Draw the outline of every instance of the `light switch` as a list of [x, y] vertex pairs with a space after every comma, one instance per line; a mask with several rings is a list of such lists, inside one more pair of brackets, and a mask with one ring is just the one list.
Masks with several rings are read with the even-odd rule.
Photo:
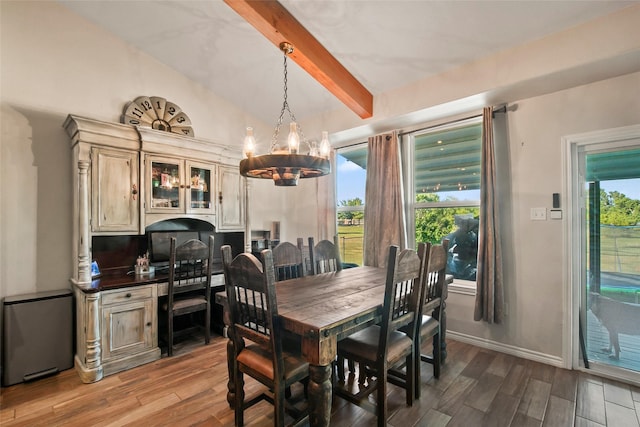
[[550, 218], [553, 219], [562, 219], [562, 210], [558, 209], [551, 209], [550, 212]]
[[544, 207], [541, 207], [537, 208], [531, 208], [531, 212], [530, 216], [531, 220], [545, 220], [547, 219], [547, 215], [546, 208]]

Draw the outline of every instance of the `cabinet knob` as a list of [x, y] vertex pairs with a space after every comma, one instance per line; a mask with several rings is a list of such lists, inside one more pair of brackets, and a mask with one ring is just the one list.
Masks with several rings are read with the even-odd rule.
[[131, 297], [131, 293], [127, 293], [126, 296], [126, 298], [130, 298]]
[[150, 322], [146, 323], [147, 328], [148, 327], [151, 327], [152, 323]]
[[222, 192], [219, 192], [219, 203], [221, 204], [223, 200]]
[[132, 198], [135, 202], [138, 193], [137, 189], [137, 185], [135, 184], [133, 184], [132, 189], [132, 193], [131, 191], [132, 197]]

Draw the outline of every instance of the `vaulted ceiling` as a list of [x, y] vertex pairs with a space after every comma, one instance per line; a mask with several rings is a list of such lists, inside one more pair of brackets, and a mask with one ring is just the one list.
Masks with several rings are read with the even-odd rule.
[[[280, 0], [280, 4], [353, 78], [362, 87], [356, 90], [372, 97], [496, 53], [577, 25], [637, 3], [633, 1], [492, 1], [348, 0]], [[123, 40], [213, 91], [266, 123], [274, 123], [282, 105], [283, 89], [283, 55], [273, 37], [286, 36], [283, 31], [291, 28], [291, 22], [278, 29], [277, 22], [267, 23], [274, 35], [268, 38], [222, 0], [197, 0], [131, 1], [101, 0], [85, 1], [57, 0], [62, 4]], [[360, 117], [368, 117], [366, 101], [336, 97], [336, 85], [340, 91], [346, 83], [338, 79], [323, 85], [294, 62], [299, 58], [291, 57], [288, 69], [288, 102], [299, 120], [347, 105]], [[299, 57], [308, 56], [305, 60], [331, 74], [338, 67], [308, 57], [310, 49], [301, 46]]]

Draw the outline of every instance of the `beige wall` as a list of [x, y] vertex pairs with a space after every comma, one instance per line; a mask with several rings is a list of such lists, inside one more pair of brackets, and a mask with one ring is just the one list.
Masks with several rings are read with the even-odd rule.
[[[564, 181], [561, 138], [567, 135], [640, 123], [640, 5], [620, 12], [430, 78], [375, 98], [373, 119], [359, 121], [347, 110], [331, 113], [302, 124], [309, 133], [325, 128], [332, 130], [332, 141], [340, 145], [366, 141], [367, 136], [393, 129], [408, 130], [467, 115], [480, 113], [482, 106], [507, 103], [510, 110], [504, 118], [508, 139], [500, 142], [497, 155], [501, 159], [503, 238], [505, 265], [505, 298], [510, 312], [502, 326], [473, 321], [474, 296], [450, 293], [448, 308], [448, 329], [454, 335], [535, 359], [563, 365], [563, 330], [565, 317], [568, 265], [563, 240], [568, 212], [563, 192]], [[565, 220], [530, 221], [530, 209], [534, 207], [551, 207], [552, 193], [560, 193]]]
[[[119, 122], [125, 104], [141, 95], [160, 96], [177, 104], [191, 119], [196, 137], [214, 141], [241, 145], [245, 127], [250, 124], [262, 135], [271, 135], [272, 128], [247, 115], [233, 105], [144, 54], [108, 34], [54, 2], [19, 2], [1, 1], [0, 6], [1, 71], [0, 232], [0, 297], [68, 287], [72, 269], [71, 252], [72, 204], [71, 183], [72, 172], [70, 141], [62, 126], [67, 114], [79, 115], [106, 121]], [[272, 203], [279, 206], [285, 203], [259, 192], [254, 208], [258, 215]]]
[[[569, 211], [563, 190], [564, 182], [562, 137], [573, 134], [631, 125], [640, 123], [640, 72], [525, 100], [517, 100], [512, 104], [518, 109], [507, 114], [508, 145], [498, 148], [507, 151], [508, 164], [502, 166], [511, 177], [509, 182], [500, 182], [502, 191], [500, 215], [505, 224], [502, 235], [504, 258], [505, 301], [509, 306], [509, 313], [503, 325], [490, 325], [473, 321], [473, 305], [474, 297], [452, 293], [449, 297], [448, 311], [449, 319], [448, 329], [458, 333], [497, 342], [524, 351], [526, 356], [561, 359], [563, 352], [563, 339], [564, 313], [567, 303], [564, 298], [567, 287], [566, 279], [569, 266], [564, 245], [566, 217], [575, 213]], [[534, 207], [552, 208], [552, 193], [560, 193], [564, 220], [530, 221], [530, 209]]]
[[[566, 264], [562, 240], [564, 221], [529, 222], [529, 208], [551, 205], [551, 193], [563, 191], [560, 138], [564, 135], [640, 122], [640, 104], [640, 7], [588, 26], [574, 29], [553, 40], [545, 40], [516, 51], [503, 53], [452, 72], [376, 97], [374, 118], [362, 122], [345, 108], [302, 123], [308, 135], [328, 129], [336, 142], [360, 141], [377, 131], [414, 126], [449, 115], [477, 110], [481, 105], [508, 102], [518, 108], [506, 116], [510, 143], [505, 147], [511, 179], [508, 202], [503, 208], [505, 224], [506, 297], [511, 309], [504, 326], [490, 326], [472, 321], [472, 297], [452, 293], [449, 302], [449, 328], [454, 331], [556, 358], [562, 354], [562, 300]], [[68, 138], [61, 125], [69, 113], [117, 123], [125, 103], [141, 95], [159, 95], [179, 105], [190, 116], [197, 137], [240, 145], [245, 125], [256, 126], [256, 134], [271, 136], [272, 126], [257, 121], [219, 97], [52, 2], [0, 2], [1, 73], [0, 212], [0, 297], [67, 287], [71, 271], [71, 158]], [[291, 240], [317, 233], [318, 227], [318, 183], [312, 180], [286, 192], [269, 182], [251, 180], [251, 227], [269, 229], [272, 220], [282, 221], [282, 239]], [[621, 64], [623, 58], [631, 58], [630, 67]]]

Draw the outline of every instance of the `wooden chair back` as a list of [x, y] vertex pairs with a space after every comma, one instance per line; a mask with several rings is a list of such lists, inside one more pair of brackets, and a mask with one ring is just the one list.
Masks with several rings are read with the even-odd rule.
[[[312, 265], [312, 260], [311, 262], [312, 257], [313, 245], [304, 245], [304, 238], [297, 238], [297, 245], [302, 255], [303, 265], [303, 275], [305, 276], [309, 275], [313, 275], [314, 273]], [[310, 237], [309, 240], [313, 240]]]
[[259, 345], [274, 355], [273, 360], [274, 378], [279, 378], [279, 373], [284, 372], [284, 366], [282, 358], [282, 346], [280, 336], [280, 328], [277, 327], [278, 313], [275, 289], [275, 274], [272, 251], [268, 249], [261, 251], [262, 263], [251, 253], [242, 253], [232, 259], [231, 246], [225, 245], [221, 248], [225, 280], [225, 286], [229, 308], [231, 333], [230, 337], [234, 342], [237, 354], [245, 347], [244, 338]]
[[342, 264], [339, 251], [338, 238], [336, 234], [333, 242], [326, 240], [322, 240], [315, 244], [312, 237], [309, 238], [309, 246], [314, 248], [311, 254], [311, 262], [314, 273], [312, 274], [318, 274], [327, 272], [340, 271], [342, 270]]
[[379, 362], [387, 358], [387, 343], [391, 333], [402, 328], [407, 331], [407, 336], [414, 338], [418, 324], [419, 306], [421, 298], [424, 262], [424, 258], [420, 258], [417, 251], [410, 249], [399, 250], [398, 246], [392, 245], [389, 250], [385, 291], [379, 348]]
[[205, 310], [204, 321], [205, 343], [209, 343], [210, 337], [210, 304], [212, 271], [214, 248], [214, 237], [210, 236], [208, 245], [194, 238], [178, 245], [175, 237], [170, 238], [170, 254], [167, 303], [161, 307], [167, 314], [167, 327], [168, 355], [172, 356], [174, 332], [173, 318]]
[[425, 280], [422, 298], [422, 303], [421, 314], [432, 316], [433, 311], [441, 305], [443, 289], [445, 285], [446, 268], [447, 262], [448, 240], [444, 240], [442, 244], [436, 245], [430, 245], [430, 248], [427, 265], [425, 267]]
[[281, 242], [272, 249], [274, 268], [276, 281], [284, 280], [301, 277], [304, 275], [303, 256], [299, 247], [289, 242]]

